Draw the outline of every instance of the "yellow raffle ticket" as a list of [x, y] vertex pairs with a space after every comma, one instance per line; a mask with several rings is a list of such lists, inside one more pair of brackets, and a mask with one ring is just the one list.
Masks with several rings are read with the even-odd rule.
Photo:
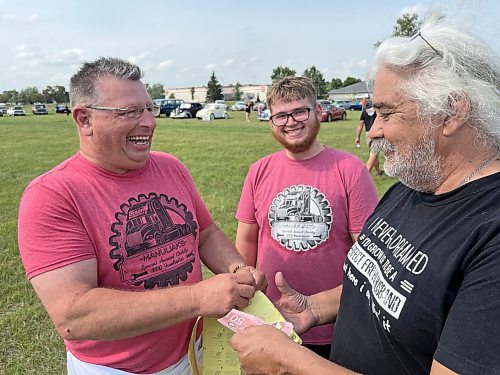
[[[189, 350], [189, 360], [193, 375], [238, 375], [243, 374], [235, 351], [231, 347], [230, 342], [233, 332], [219, 323], [216, 318], [203, 318], [202, 347], [203, 356], [201, 366], [196, 360], [195, 355], [194, 344], [196, 340], [196, 331], [199, 318], [193, 330]], [[253, 315], [268, 323], [286, 322], [286, 321], [270, 300], [261, 292], [257, 291], [247, 307], [241, 310], [244, 312]], [[299, 337], [293, 330], [290, 337], [299, 344], [303, 343]]]

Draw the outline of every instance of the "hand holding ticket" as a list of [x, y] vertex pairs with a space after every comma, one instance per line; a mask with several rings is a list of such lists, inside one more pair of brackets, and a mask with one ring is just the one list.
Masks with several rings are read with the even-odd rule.
[[221, 318], [217, 319], [220, 323], [233, 331], [233, 332], [240, 333], [242, 329], [252, 326], [261, 325], [271, 325], [278, 329], [279, 329], [289, 336], [291, 336], [293, 332], [293, 324], [288, 322], [283, 322], [267, 323], [261, 319], [253, 315], [234, 309], [232, 309], [228, 314]]

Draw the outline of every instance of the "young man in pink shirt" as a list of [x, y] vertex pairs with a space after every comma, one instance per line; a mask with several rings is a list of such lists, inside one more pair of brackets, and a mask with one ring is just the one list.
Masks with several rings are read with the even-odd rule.
[[[366, 219], [372, 212], [378, 201], [377, 194], [371, 178], [363, 162], [353, 155], [319, 144], [317, 138], [320, 126], [321, 108], [316, 101], [316, 93], [311, 81], [302, 77], [285, 77], [273, 85], [267, 94], [267, 102], [272, 115], [269, 121], [273, 137], [284, 146], [283, 150], [267, 156], [253, 164], [250, 168], [244, 184], [236, 217], [239, 222], [236, 238], [236, 247], [250, 265], [255, 266], [264, 273], [269, 283], [267, 294], [274, 302], [280, 295], [274, 281], [275, 273], [281, 270], [291, 286], [306, 295], [333, 288], [341, 284], [343, 263], [347, 252], [356, 239]], [[304, 344], [325, 358], [329, 356], [332, 337], [333, 324], [313, 328], [302, 336]]]
[[[22, 197], [19, 214], [19, 249], [29, 279], [66, 345], [68, 374], [73, 375], [153, 374], [158, 375], [190, 374], [186, 352], [196, 316], [222, 317], [234, 307], [245, 307], [257, 288], [265, 290], [265, 280], [261, 272], [245, 265], [243, 259], [213, 221], [184, 165], [172, 155], [150, 151], [158, 109], [152, 102], [141, 80], [142, 72], [138, 67], [128, 62], [113, 58], [102, 58], [85, 64], [71, 79], [70, 93], [73, 117], [80, 140], [79, 152], [30, 183]], [[217, 275], [207, 280], [202, 280], [201, 261]]]

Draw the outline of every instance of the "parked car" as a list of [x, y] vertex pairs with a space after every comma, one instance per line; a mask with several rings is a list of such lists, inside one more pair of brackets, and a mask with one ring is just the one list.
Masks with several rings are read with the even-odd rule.
[[2, 115], [7, 113], [7, 111], [6, 104], [4, 103], [0, 103], [0, 112]]
[[26, 114], [23, 106], [14, 106], [7, 109], [7, 115], [10, 116], [25, 116], [25, 114]]
[[261, 121], [269, 121], [270, 115], [270, 110], [268, 109], [263, 109], [258, 116], [258, 120]]
[[171, 99], [156, 99], [155, 98], [154, 103], [160, 106], [160, 111], [158, 115], [159, 118], [163, 113], [166, 117], [169, 117], [172, 111], [179, 107], [179, 106], [185, 102], [183, 101], [185, 100], [169, 98]]
[[191, 103], [183, 103], [178, 107], [172, 111], [171, 110], [170, 117], [173, 118], [193, 118], [195, 117], [197, 112], [203, 108], [202, 104], [198, 102], [193, 102]]
[[347, 100], [336, 100], [335, 102], [334, 100], [332, 104], [335, 106], [343, 108], [347, 110], [349, 110], [352, 104], [355, 104], [351, 101]]
[[65, 114], [69, 115], [71, 112], [71, 111], [68, 106], [69, 105], [62, 105], [56, 104], [54, 110], [55, 108], [55, 113], [60, 114]]
[[246, 106], [246, 103], [243, 101], [237, 101], [231, 108], [231, 110], [236, 111], [244, 111]]
[[229, 115], [227, 111], [226, 112], [227, 107], [225, 104], [210, 103], [205, 105], [205, 107], [196, 113], [196, 117], [199, 119], [207, 118], [211, 120], [213, 120], [217, 118], [221, 118], [225, 119], [229, 118]]
[[38, 103], [34, 103], [32, 107], [32, 113], [36, 115], [39, 115], [48, 114], [48, 112], [47, 108], [45, 104]]
[[323, 104], [320, 104], [322, 110], [321, 121], [324, 122], [330, 122], [334, 120], [346, 120], [347, 118], [346, 108], [339, 107], [329, 104], [321, 103]]

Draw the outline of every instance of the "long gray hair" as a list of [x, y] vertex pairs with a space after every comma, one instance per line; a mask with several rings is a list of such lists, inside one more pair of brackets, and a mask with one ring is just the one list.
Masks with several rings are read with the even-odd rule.
[[422, 121], [433, 123], [433, 119], [443, 118], [453, 115], [456, 101], [463, 100], [470, 102], [470, 112], [467, 118], [467, 124], [476, 130], [479, 142], [483, 145], [500, 144], [500, 63], [498, 53], [477, 37], [455, 25], [451, 22], [442, 18], [434, 17], [424, 22], [420, 29], [421, 34], [411, 38], [396, 37], [388, 39], [379, 46], [375, 58], [375, 70], [382, 68], [404, 72], [404, 78], [399, 88], [402, 95], [417, 102], [418, 115]]
[[98, 100], [96, 90], [96, 83], [100, 77], [110, 76], [125, 80], [131, 80], [136, 81], [142, 79], [143, 73], [138, 66], [122, 59], [109, 57], [101, 57], [96, 60], [91, 62], [87, 62], [83, 64], [79, 71], [72, 76], [70, 82], [70, 100], [72, 105], [87, 103]]

